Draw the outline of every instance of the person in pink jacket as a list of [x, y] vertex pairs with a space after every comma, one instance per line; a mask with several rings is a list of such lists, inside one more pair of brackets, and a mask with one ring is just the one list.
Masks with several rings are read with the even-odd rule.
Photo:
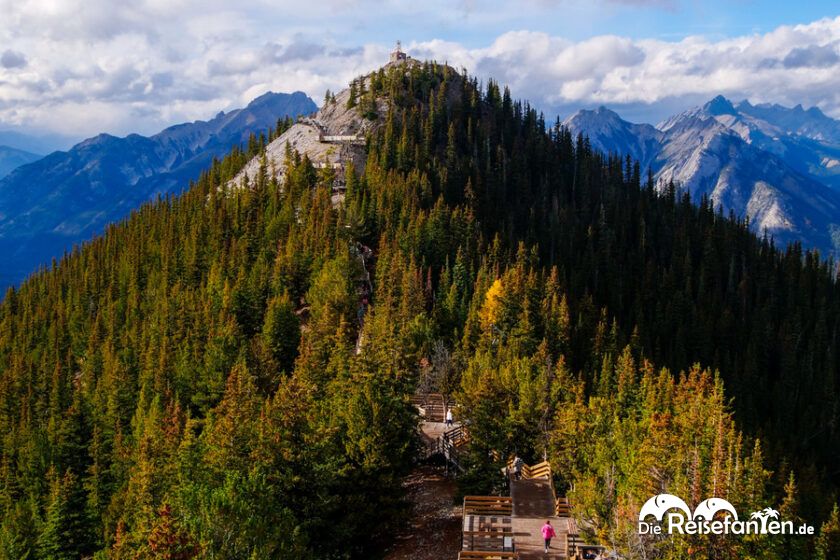
[[556, 536], [554, 529], [550, 522], [550, 520], [546, 520], [545, 525], [541, 529], [542, 534], [545, 542], [545, 553], [548, 553], [549, 551], [551, 539]]

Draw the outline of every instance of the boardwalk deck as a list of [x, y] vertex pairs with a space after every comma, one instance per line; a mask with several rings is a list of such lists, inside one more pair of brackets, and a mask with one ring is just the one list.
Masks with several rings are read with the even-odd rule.
[[[555, 510], [556, 505], [554, 492], [549, 480], [545, 478], [532, 478], [511, 482], [511, 495], [513, 507], [512, 527], [517, 551], [521, 560], [541, 559], [546, 560], [560, 560], [569, 558], [565, 549], [565, 535], [568, 531], [568, 519], [556, 517]], [[546, 520], [550, 520], [557, 535], [552, 541], [549, 553], [545, 554], [541, 528]]]
[[[522, 465], [521, 480], [510, 480], [510, 496], [465, 496], [463, 509], [464, 519], [462, 535], [462, 558], [499, 560], [500, 555], [513, 554], [509, 557], [521, 560], [579, 560], [583, 546], [588, 550], [602, 551], [604, 547], [582, 545], [569, 500], [565, 497], [557, 497], [554, 490], [550, 463], [546, 461], [533, 465]], [[554, 528], [555, 535], [547, 553], [541, 530], [547, 519]], [[507, 467], [512, 468], [512, 461]]]

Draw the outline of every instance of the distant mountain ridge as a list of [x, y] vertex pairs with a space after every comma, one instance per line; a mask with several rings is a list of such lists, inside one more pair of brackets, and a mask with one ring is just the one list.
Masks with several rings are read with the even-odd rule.
[[41, 134], [22, 129], [14, 130], [6, 129], [0, 131], [0, 145], [43, 156], [54, 151], [67, 150], [79, 141], [79, 136], [73, 137], [58, 133], [45, 134]]
[[0, 145], [0, 179], [6, 176], [12, 171], [17, 168], [28, 163], [34, 162], [43, 156], [15, 148], [10, 146]]
[[696, 201], [704, 196], [740, 216], [748, 216], [754, 229], [759, 233], [767, 232], [780, 244], [800, 240], [805, 248], [818, 248], [823, 255], [836, 255], [840, 249], [840, 123], [823, 114], [819, 109], [787, 108], [776, 105], [753, 105], [746, 101], [734, 104], [723, 96], [717, 96], [704, 105], [693, 108], [664, 120], [656, 126], [630, 123], [614, 112], [602, 107], [595, 111], [580, 111], [563, 122], [573, 133], [588, 135], [592, 146], [605, 152], [628, 154], [653, 171], [660, 188], [672, 180]]
[[595, 110], [582, 110], [575, 114], [573, 120], [569, 119], [564, 123], [575, 132], [583, 132], [589, 139], [592, 147], [605, 153], [618, 152], [624, 155], [629, 155], [640, 163], [643, 168], [649, 167], [659, 150], [664, 134], [650, 124], [636, 124], [625, 121], [616, 113], [602, 106]]
[[246, 142], [251, 134], [265, 131], [276, 124], [278, 118], [308, 114], [318, 109], [315, 103], [301, 91], [290, 94], [269, 92], [255, 99], [244, 108], [220, 113], [210, 120], [175, 125], [149, 137], [133, 134], [123, 138], [102, 134], [83, 141], [66, 152], [55, 152], [33, 163], [19, 167], [0, 181], [0, 284], [4, 288], [21, 280], [38, 266], [60, 256], [64, 250], [100, 231], [109, 223], [121, 219], [143, 203], [158, 196], [181, 191], [216, 157], [226, 154], [232, 146]]

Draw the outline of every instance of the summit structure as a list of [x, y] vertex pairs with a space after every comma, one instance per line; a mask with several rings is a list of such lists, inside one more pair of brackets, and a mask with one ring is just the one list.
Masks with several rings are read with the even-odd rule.
[[[365, 140], [368, 134], [383, 126], [391, 101], [381, 90], [381, 84], [389, 73], [405, 76], [422, 67], [423, 63], [408, 56], [402, 49], [401, 41], [397, 41], [388, 63], [368, 74], [353, 79], [347, 88], [329, 97], [315, 114], [299, 118], [297, 122], [267, 146], [265, 156], [270, 169], [280, 177], [285, 175], [287, 147], [303, 156], [307, 156], [317, 170], [327, 170], [332, 179], [332, 200], [336, 206], [343, 201], [346, 188], [345, 172], [351, 163], [355, 173], [363, 173], [367, 158]], [[255, 179], [262, 164], [262, 157], [256, 157], [251, 160], [231, 182], [232, 186], [241, 186], [244, 179], [248, 184]], [[453, 83], [462, 79], [451, 67]]]
[[398, 63], [406, 61], [408, 57], [406, 53], [402, 51], [401, 41], [398, 40], [396, 43], [395, 48], [390, 55], [390, 63]]

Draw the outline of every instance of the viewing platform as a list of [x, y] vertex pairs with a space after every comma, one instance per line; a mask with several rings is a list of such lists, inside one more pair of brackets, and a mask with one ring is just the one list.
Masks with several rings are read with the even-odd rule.
[[[488, 495], [484, 496], [468, 495], [463, 498], [460, 560], [587, 560], [595, 557], [605, 549], [597, 545], [584, 544], [579, 534], [578, 526], [572, 514], [572, 505], [567, 497], [556, 495], [550, 462], [546, 461], [532, 465], [522, 464], [519, 480], [514, 477], [512, 457], [503, 471], [509, 478], [510, 496]], [[459, 462], [460, 449], [470, 444], [470, 437], [466, 427], [457, 422], [450, 427], [444, 422], [447, 410], [455, 407], [455, 403], [449, 402], [440, 393], [423, 393], [414, 395], [411, 400], [422, 418], [421, 435], [426, 445], [425, 459], [440, 455], [445, 458], [447, 467], [454, 466], [456, 475], [463, 470]], [[547, 553], [541, 530], [547, 520], [556, 532]], [[499, 460], [499, 454], [494, 454], [495, 460]]]
[[319, 141], [323, 143], [340, 143], [365, 144], [365, 137], [358, 135], [335, 135], [319, 134]]
[[[604, 548], [599, 546], [582, 544], [576, 523], [571, 515], [571, 507], [567, 498], [556, 496], [549, 462], [523, 466], [520, 480], [510, 479], [510, 496], [466, 496], [464, 500], [464, 522], [462, 538], [462, 550], [459, 554], [459, 560], [582, 560], [588, 557], [593, 557]], [[551, 522], [556, 535], [552, 540], [549, 552], [545, 553], [541, 529], [547, 520]], [[507, 471], [512, 472], [512, 461]]]

